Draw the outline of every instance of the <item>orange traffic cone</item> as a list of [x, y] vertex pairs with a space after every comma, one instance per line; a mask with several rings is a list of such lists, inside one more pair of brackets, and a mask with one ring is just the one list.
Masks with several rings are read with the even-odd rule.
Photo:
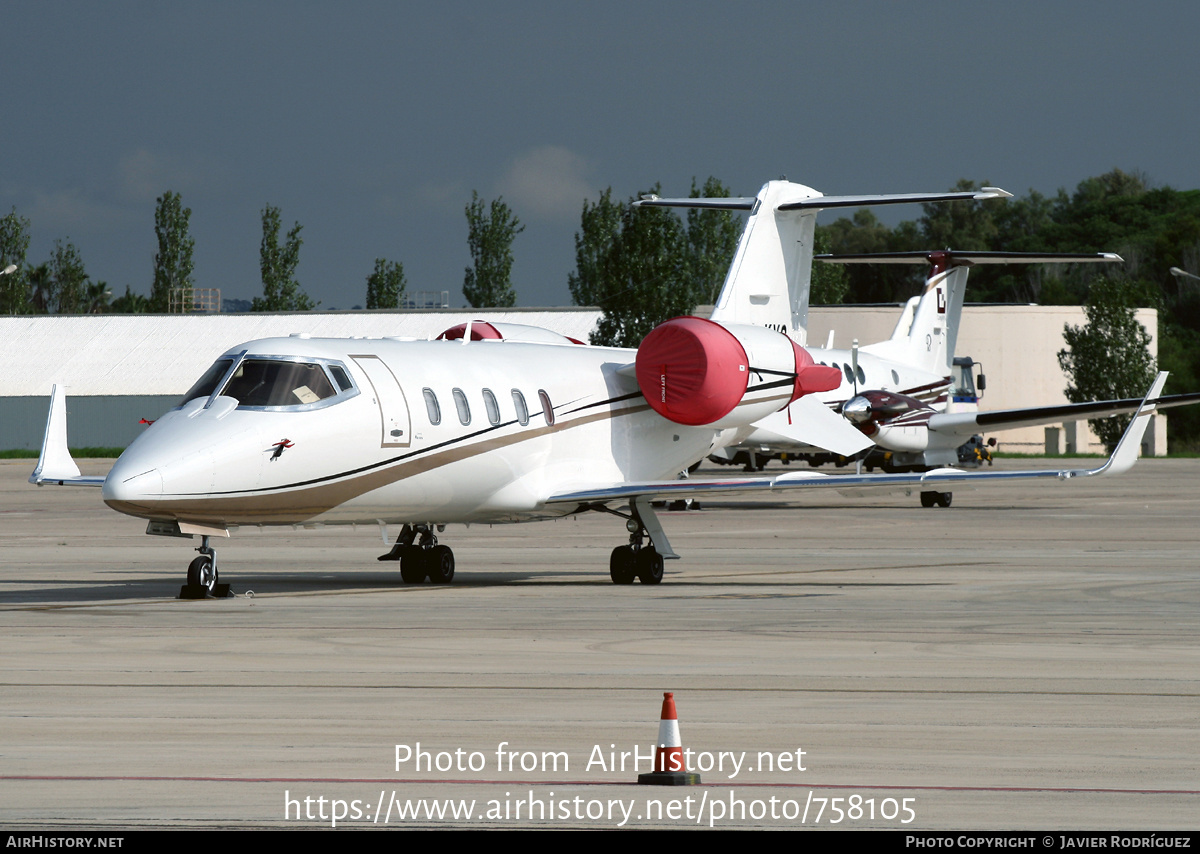
[[664, 691], [657, 746], [654, 763], [654, 771], [638, 775], [638, 784], [679, 786], [680, 785], [697, 785], [701, 783], [699, 774], [688, 772], [685, 766], [685, 757], [680, 735], [673, 693]]

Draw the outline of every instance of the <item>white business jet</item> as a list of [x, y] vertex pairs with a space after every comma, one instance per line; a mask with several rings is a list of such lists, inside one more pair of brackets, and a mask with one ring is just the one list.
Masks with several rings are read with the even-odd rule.
[[[997, 197], [1004, 191], [898, 196], [829, 197], [803, 186], [777, 180], [743, 203], [752, 213], [713, 320], [675, 318], [654, 329], [636, 350], [583, 346], [543, 330], [470, 324], [439, 340], [277, 338], [249, 342], [225, 352], [174, 408], [155, 422], [128, 447], [105, 477], [82, 477], [67, 450], [63, 390], [54, 388], [41, 455], [31, 483], [99, 486], [112, 509], [149, 520], [147, 533], [202, 538], [181, 596], [223, 594], [211, 539], [243, 526], [373, 523], [403, 527], [386, 558], [399, 560], [404, 581], [446, 583], [455, 575], [454, 553], [436, 536], [450, 523], [529, 521], [600, 510], [624, 518], [630, 537], [610, 557], [610, 577], [617, 584], [661, 582], [664, 559], [677, 558], [651, 506], [651, 499], [806, 488], [913, 488], [1024, 478], [1062, 480], [1122, 472], [1133, 464], [1152, 405], [1144, 405], [1109, 462], [1092, 470], [966, 473], [948, 468], [922, 474], [885, 474], [833, 477], [812, 472], [768, 478], [678, 481], [674, 475], [708, 453], [720, 431], [751, 424], [794, 401], [816, 444], [857, 430], [811, 396], [837, 386], [841, 371], [818, 364], [785, 333], [804, 328], [782, 271], [807, 271], [811, 263], [813, 218], [823, 207]], [[753, 238], [774, 231], [765, 255]], [[1157, 397], [1166, 376], [1160, 375], [1149, 396]]]

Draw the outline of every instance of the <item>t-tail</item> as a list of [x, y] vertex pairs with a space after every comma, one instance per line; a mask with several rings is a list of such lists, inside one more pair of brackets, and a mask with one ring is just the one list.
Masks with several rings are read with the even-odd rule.
[[749, 211], [749, 216], [712, 316], [713, 321], [762, 326], [778, 330], [803, 345], [806, 341], [816, 216], [819, 211], [832, 208], [1002, 198], [1012, 194], [990, 186], [977, 191], [924, 194], [900, 194], [828, 196], [806, 186], [781, 180], [767, 182], [755, 198], [642, 198], [636, 205]]

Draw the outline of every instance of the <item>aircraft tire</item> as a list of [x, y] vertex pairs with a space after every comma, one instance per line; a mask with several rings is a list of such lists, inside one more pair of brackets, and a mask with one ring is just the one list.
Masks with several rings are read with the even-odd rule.
[[936, 493], [938, 497], [936, 502], [939, 507], [948, 508], [951, 506], [952, 496], [951, 492]]
[[428, 573], [431, 582], [437, 584], [448, 584], [452, 582], [455, 570], [455, 559], [452, 551], [448, 546], [438, 545], [430, 549], [425, 556]]
[[424, 550], [417, 546], [409, 546], [403, 549], [400, 557], [401, 563], [401, 576], [404, 582], [410, 584], [416, 584], [423, 583], [428, 573], [426, 557]]
[[920, 493], [921, 506], [924, 508], [931, 508], [935, 506], [937, 502], [938, 493], [930, 491], [925, 491]]
[[614, 584], [625, 585], [632, 584], [636, 575], [636, 555], [629, 546], [621, 546], [614, 549], [610, 558], [610, 576]]
[[638, 576], [642, 583], [654, 585], [661, 583], [664, 573], [664, 559], [652, 546], [639, 551], [636, 558]]
[[210, 591], [216, 586], [218, 579], [218, 574], [211, 555], [200, 555], [191, 561], [187, 573], [187, 582], [189, 586], [200, 587]]

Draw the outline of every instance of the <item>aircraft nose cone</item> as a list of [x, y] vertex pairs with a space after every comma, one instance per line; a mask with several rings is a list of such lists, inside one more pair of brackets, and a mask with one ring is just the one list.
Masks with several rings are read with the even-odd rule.
[[147, 468], [143, 465], [132, 465], [119, 459], [106, 479], [102, 490], [103, 498], [108, 505], [122, 512], [128, 512], [142, 502], [160, 497], [163, 492], [163, 478], [158, 468]]
[[872, 416], [872, 409], [870, 401], [861, 394], [852, 398], [845, 403], [842, 408], [842, 415], [855, 424], [860, 424], [870, 420]]

